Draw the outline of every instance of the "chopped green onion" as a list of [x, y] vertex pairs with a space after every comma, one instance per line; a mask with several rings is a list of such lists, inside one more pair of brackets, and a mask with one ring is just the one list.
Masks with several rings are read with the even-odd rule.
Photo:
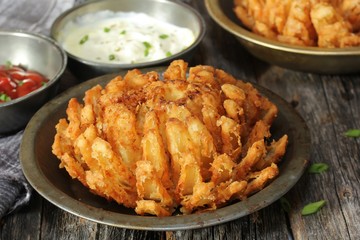
[[145, 57], [149, 55], [149, 51], [152, 46], [149, 42], [143, 42], [143, 44], [145, 47], [144, 55]]
[[120, 32], [120, 34], [125, 35], [126, 34], [126, 30], [124, 30]]
[[23, 81], [19, 81], [17, 84], [19, 85], [17, 86], [21, 86], [25, 83]]
[[314, 163], [309, 167], [308, 172], [311, 173], [320, 173], [325, 171], [330, 167], [327, 164], [323, 163]]
[[111, 29], [107, 27], [105, 27], [104, 30], [104, 32], [108, 33], [108, 31], [109, 33]]
[[310, 203], [305, 206], [304, 207], [302, 210], [301, 214], [304, 215], [308, 215], [313, 214], [320, 210], [326, 203], [326, 201], [325, 200], [321, 200], [321, 201]]
[[13, 67], [13, 66], [12, 62], [8, 60], [8, 62], [7, 60], [5, 64], [7, 69], [9, 69]]
[[288, 200], [284, 197], [281, 197], [280, 199], [280, 203], [282, 208], [285, 212], [289, 213], [291, 209], [291, 205]]
[[89, 37], [90, 36], [87, 35], [83, 36], [84, 37], [80, 40], [79, 44], [81, 45], [85, 43], [87, 40], [88, 42]]
[[115, 60], [115, 55], [114, 54], [110, 54], [109, 57], [109, 59], [110, 61]]
[[351, 129], [345, 132], [345, 136], [350, 137], [360, 137], [360, 129]]
[[166, 57], [168, 57], [172, 56], [172, 54], [169, 50], [167, 53], [166, 51]]
[[147, 57], [149, 54], [149, 49], [147, 47], [144, 52], [144, 56]]
[[159, 37], [159, 38], [164, 39], [168, 38], [169, 36], [166, 34], [161, 34]]
[[144, 43], [143, 41], [143, 45], [147, 48], [151, 48], [152, 46], [150, 43], [145, 41]]
[[0, 101], [5, 102], [12, 100], [11, 99], [8, 95], [4, 93], [0, 93]]

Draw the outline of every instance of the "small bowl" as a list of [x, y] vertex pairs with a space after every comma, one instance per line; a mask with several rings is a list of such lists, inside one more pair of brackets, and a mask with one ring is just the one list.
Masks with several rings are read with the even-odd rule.
[[194, 51], [205, 35], [205, 23], [202, 17], [198, 12], [188, 5], [181, 2], [164, 0], [149, 0], [145, 1], [141, 0], [105, 0], [86, 3], [73, 8], [65, 12], [56, 19], [51, 28], [51, 37], [61, 44], [61, 40], [64, 29], [68, 23], [86, 14], [94, 13], [105, 10], [109, 10], [113, 12], [127, 12], [144, 13], [161, 21], [166, 22], [181, 27], [189, 28], [195, 34], [195, 40], [192, 45], [178, 53], [163, 59], [140, 63], [127, 64], [113, 63], [103, 63], [93, 61], [76, 56], [65, 49], [69, 58], [69, 70], [77, 77], [81, 80], [87, 80], [94, 77], [110, 73], [118, 72], [119, 70], [139, 68], [169, 64], [172, 60], [181, 58], [189, 61]]
[[14, 65], [20, 65], [40, 73], [46, 77], [49, 81], [42, 87], [22, 97], [14, 99], [8, 102], [0, 103], [0, 134], [11, 133], [24, 127], [36, 111], [56, 94], [58, 83], [61, 76], [65, 70], [67, 63], [67, 58], [66, 54], [58, 44], [53, 40], [47, 37], [37, 34], [22, 32], [4, 31], [0, 31], [0, 66], [9, 61]]
[[281, 43], [258, 35], [244, 28], [233, 12], [233, 0], [204, 0], [207, 10], [214, 21], [227, 31], [234, 35], [243, 46], [253, 55], [258, 58], [271, 64], [277, 65], [282, 67], [305, 72], [324, 74], [342, 74], [360, 72], [360, 47], [341, 48], [333, 49], [314, 47], [304, 47]]

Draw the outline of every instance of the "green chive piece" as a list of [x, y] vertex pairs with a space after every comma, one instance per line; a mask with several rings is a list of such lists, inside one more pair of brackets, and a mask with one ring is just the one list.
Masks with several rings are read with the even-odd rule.
[[146, 58], [149, 54], [149, 51], [152, 46], [149, 42], [143, 42], [143, 44], [145, 47], [144, 55]]
[[0, 93], [0, 101], [6, 102], [11, 100], [11, 99], [8, 95], [4, 93]]
[[145, 41], [144, 43], [143, 41], [143, 45], [147, 48], [151, 48], [152, 47], [150, 43]]
[[305, 206], [304, 207], [302, 210], [301, 214], [304, 215], [308, 215], [313, 214], [320, 210], [326, 203], [326, 201], [325, 200], [321, 200], [321, 201], [310, 203]]
[[82, 45], [87, 41], [88, 41], [89, 37], [90, 36], [87, 35], [83, 36], [84, 37], [80, 40], [79, 44]]
[[162, 34], [158, 36], [160, 37], [158, 38], [165, 39], [169, 37], [170, 36], [166, 34]]
[[327, 164], [323, 163], [314, 163], [308, 168], [308, 172], [311, 173], [321, 173], [328, 170], [329, 166]]
[[7, 69], [11, 69], [13, 66], [13, 65], [11, 61], [7, 60], [5, 64]]
[[172, 54], [169, 50], [167, 53], [166, 51], [166, 57], [168, 57], [172, 56]]
[[144, 52], [144, 56], [147, 57], [149, 54], [149, 49], [147, 47]]
[[104, 32], [108, 33], [108, 31], [109, 33], [111, 29], [107, 27], [105, 27], [104, 30]]
[[115, 55], [114, 54], [110, 54], [109, 57], [109, 59], [110, 61], [115, 60]]
[[360, 129], [351, 129], [345, 132], [345, 136], [350, 137], [355, 137], [353, 138], [358, 137], [360, 137]]
[[280, 203], [282, 208], [285, 212], [289, 213], [291, 209], [291, 205], [289, 201], [284, 197], [281, 197], [280, 199]]
[[124, 30], [120, 32], [120, 34], [125, 35], [126, 34], [126, 30]]
[[19, 81], [17, 84], [19, 85], [17, 86], [21, 86], [25, 83], [23, 81]]

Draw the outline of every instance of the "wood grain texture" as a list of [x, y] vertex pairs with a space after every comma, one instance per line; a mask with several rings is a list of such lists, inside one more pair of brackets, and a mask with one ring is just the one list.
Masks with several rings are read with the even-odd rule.
[[[245, 49], [241, 47], [236, 39], [217, 25], [207, 13], [203, 1], [183, 0], [199, 11], [205, 19], [207, 26], [207, 32], [204, 40], [191, 60], [189, 65], [206, 64], [221, 68], [240, 79], [260, 84], [281, 96], [294, 107], [305, 120], [311, 132], [312, 144], [310, 163], [327, 163], [330, 167], [328, 171], [320, 174], [305, 173], [298, 183], [284, 196], [291, 203], [291, 210], [287, 214], [281, 207], [279, 201], [251, 215], [226, 223], [211, 227], [193, 230], [160, 232], [131, 230], [102, 225], [77, 217], [58, 208], [35, 194], [29, 206], [1, 220], [0, 224], [0, 239], [167, 239], [171, 240], [210, 239], [265, 239], [360, 239], [360, 138], [356, 139], [345, 137], [343, 133], [350, 128], [360, 128], [360, 74], [340, 76], [321, 75], [297, 72], [270, 65], [260, 61], [250, 55]], [[0, 15], [13, 11], [8, 18], [0, 17], [0, 26], [6, 28], [13, 27], [32, 28], [37, 31], [46, 32], [53, 16], [37, 18], [39, 12], [59, 12], [58, 2], [69, 4], [73, 1], [27, 1], [26, 6], [21, 6], [21, 1], [10, 1], [0, 0]], [[323, 199], [326, 200], [326, 204], [318, 213], [302, 217], [301, 210], [305, 204]], [[68, 71], [61, 82], [61, 91], [75, 84], [76, 80]], [[18, 18], [14, 14], [21, 8], [27, 10], [25, 14]]]
[[[358, 75], [340, 76], [325, 76], [291, 72], [273, 67], [266, 72], [261, 74], [261, 84], [276, 92], [288, 101], [294, 103], [296, 109], [305, 119], [310, 129], [312, 141], [311, 163], [320, 162], [327, 163], [330, 167], [329, 171], [321, 174], [305, 174], [302, 179], [289, 194], [289, 200], [293, 205], [293, 209], [290, 214], [290, 220], [295, 239], [358, 239], [360, 233], [356, 228], [360, 225], [359, 202], [359, 139], [352, 139], [344, 136], [345, 131], [352, 128], [359, 128], [359, 79]], [[327, 205], [317, 214], [305, 217], [300, 215], [302, 207], [308, 203], [323, 199], [327, 201]], [[287, 81], [281, 81], [286, 75]]]

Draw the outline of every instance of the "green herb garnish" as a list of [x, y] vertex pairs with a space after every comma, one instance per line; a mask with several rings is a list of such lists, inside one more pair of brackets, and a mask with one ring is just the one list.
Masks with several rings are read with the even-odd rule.
[[5, 64], [6, 68], [7, 69], [11, 69], [13, 66], [12, 62], [8, 60], [7, 60]]
[[120, 34], [125, 35], [126, 34], [126, 30], [124, 30], [120, 32]]
[[87, 35], [83, 36], [81, 40], [79, 42], [80, 45], [83, 45], [87, 40], [88, 42], [89, 37], [90, 36]]
[[149, 42], [143, 42], [143, 44], [145, 47], [144, 55], [146, 58], [149, 54], [149, 51], [152, 46]]
[[325, 200], [321, 200], [321, 201], [310, 203], [305, 206], [304, 207], [302, 210], [301, 214], [304, 215], [308, 215], [313, 214], [320, 210], [326, 203], [326, 201]]
[[166, 34], [162, 34], [158, 36], [160, 37], [158, 38], [165, 39], [169, 37], [170, 36]]
[[280, 199], [280, 203], [282, 208], [285, 212], [289, 213], [291, 209], [291, 205], [289, 201], [284, 197], [281, 197]]
[[0, 93], [0, 101], [2, 102], [6, 102], [11, 100], [11, 99], [8, 95], [4, 93]]
[[320, 173], [325, 171], [330, 167], [327, 164], [323, 163], [314, 163], [308, 168], [308, 172], [311, 173]]
[[152, 46], [150, 43], [145, 41], [144, 43], [143, 41], [143, 45], [147, 48], [151, 48]]
[[166, 57], [168, 57], [172, 56], [172, 53], [169, 51], [166, 52]]
[[115, 55], [114, 54], [110, 54], [109, 57], [109, 59], [110, 61], [115, 60]]
[[111, 29], [107, 27], [105, 27], [104, 30], [104, 32], [108, 33], [108, 31], [109, 33]]
[[345, 136], [350, 137], [355, 137], [353, 138], [360, 137], [360, 129], [351, 129], [345, 132]]

